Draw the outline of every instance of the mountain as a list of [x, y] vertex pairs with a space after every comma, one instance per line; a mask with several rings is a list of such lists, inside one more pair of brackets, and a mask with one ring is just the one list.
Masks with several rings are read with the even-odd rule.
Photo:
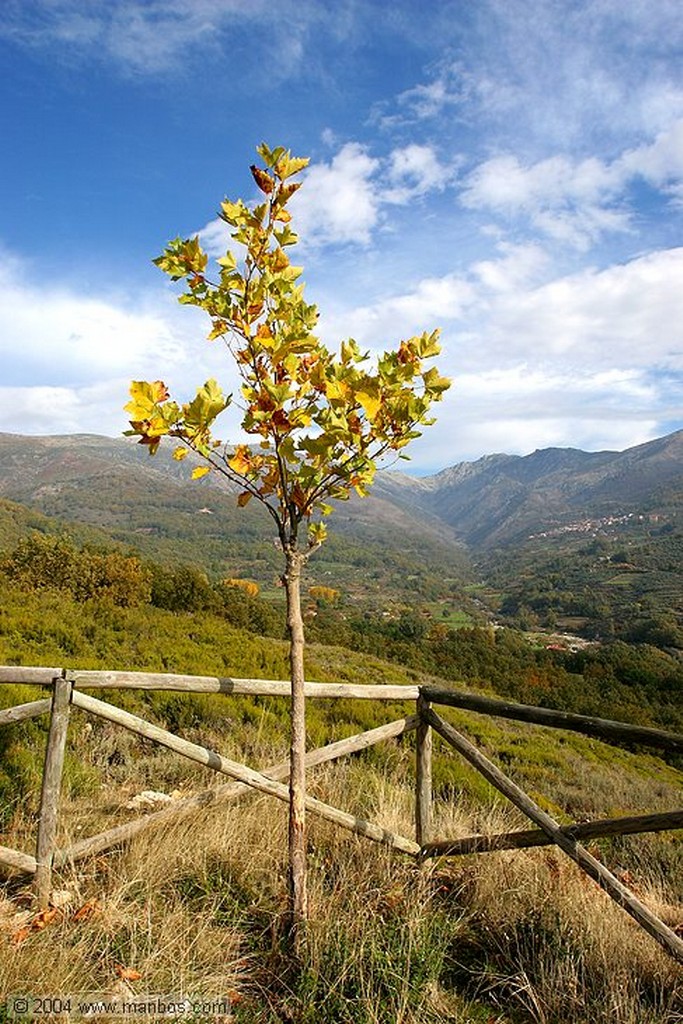
[[[170, 447], [161, 447], [153, 459], [144, 448], [128, 440], [86, 435], [31, 437], [0, 433], [0, 496], [60, 521], [83, 524], [106, 532], [112, 540], [135, 547], [148, 557], [163, 563], [190, 563], [199, 565], [215, 577], [238, 575], [255, 579], [269, 588], [281, 571], [281, 557], [274, 544], [271, 520], [254, 504], [239, 510], [227, 481], [216, 474], [198, 481], [190, 481], [191, 457], [181, 463], [173, 459]], [[469, 574], [467, 556], [452, 530], [434, 513], [424, 509], [412, 511], [379, 492], [364, 500], [354, 498], [337, 506], [331, 538], [311, 564], [311, 574], [321, 583], [332, 577], [350, 595], [382, 597], [388, 593], [409, 598], [427, 595], [447, 580], [457, 587]]]
[[589, 453], [573, 449], [550, 448], [536, 451], [528, 456], [490, 455], [475, 462], [458, 464], [430, 477], [412, 480], [399, 474], [382, 474], [378, 480], [377, 492], [404, 507], [438, 516], [470, 549], [482, 550], [521, 543], [531, 536], [576, 526], [587, 520], [596, 521], [635, 514], [672, 514], [683, 507], [683, 430], [622, 452], [608, 451]]
[[[593, 634], [624, 635], [624, 622], [639, 618], [644, 629], [654, 614], [657, 636], [679, 637], [683, 616], [680, 567], [683, 550], [683, 430], [622, 452], [548, 448], [523, 457], [495, 454], [420, 479], [389, 471], [379, 473], [370, 498], [339, 503], [332, 517], [330, 538], [310, 564], [312, 580], [340, 588], [346, 596], [382, 607], [393, 602], [414, 607], [429, 605], [436, 616], [465, 613], [465, 621], [481, 621], [485, 606], [519, 624], [556, 625]], [[100, 538], [133, 548], [159, 563], [200, 565], [211, 577], [240, 576], [257, 580], [270, 595], [282, 568], [269, 519], [254, 503], [240, 510], [222, 477], [190, 481], [188, 462], [178, 463], [163, 445], [154, 458], [131, 441], [86, 435], [35, 437], [0, 434], [0, 496], [64, 523], [80, 523], [80, 541]], [[0, 513], [0, 543], [22, 530], [5, 509], [5, 526]]]
[[[680, 509], [683, 496], [683, 430], [627, 450], [589, 453], [574, 449], [548, 448], [526, 456], [490, 455], [473, 462], [459, 463], [432, 476], [417, 478], [389, 471], [379, 473], [371, 498], [338, 505], [333, 522], [343, 534], [408, 537], [416, 531], [427, 543], [440, 542], [450, 547], [458, 540], [474, 550], [518, 543], [533, 535], [567, 527], [582, 520]], [[138, 534], [163, 531], [157, 511], [166, 506], [191, 518], [218, 510], [219, 493], [231, 488], [220, 476], [189, 483], [188, 463], [173, 460], [170, 449], [162, 447], [152, 460], [142, 447], [125, 440], [89, 435], [34, 437], [0, 433], [0, 495], [45, 513]], [[236, 510], [231, 501], [220, 502], [221, 533], [229, 533], [249, 522], [248, 531], [269, 535], [269, 524], [260, 525], [258, 510]]]

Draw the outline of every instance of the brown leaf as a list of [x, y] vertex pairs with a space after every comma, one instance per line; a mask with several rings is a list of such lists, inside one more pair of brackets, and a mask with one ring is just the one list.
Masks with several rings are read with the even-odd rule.
[[273, 190], [275, 183], [273, 178], [267, 173], [255, 165], [251, 165], [250, 169], [253, 177], [259, 189], [266, 194], [270, 194]]
[[119, 978], [126, 981], [134, 981], [142, 979], [142, 973], [133, 968], [129, 967], [125, 967], [118, 963], [114, 965], [115, 971]]
[[40, 912], [36, 915], [31, 923], [32, 930], [41, 930], [53, 921], [58, 915], [58, 908], [50, 907]]
[[96, 899], [92, 898], [80, 907], [74, 914], [72, 920], [75, 922], [79, 922], [88, 919], [101, 909]]
[[16, 931], [12, 934], [11, 939], [13, 943], [18, 944], [24, 941], [32, 933], [42, 930], [59, 916], [59, 908], [50, 907], [36, 914], [27, 924]]

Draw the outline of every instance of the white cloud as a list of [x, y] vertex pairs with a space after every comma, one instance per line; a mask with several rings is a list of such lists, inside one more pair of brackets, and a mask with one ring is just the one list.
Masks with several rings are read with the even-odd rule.
[[[658, 435], [663, 424], [680, 420], [683, 367], [683, 249], [653, 253], [623, 265], [544, 281], [552, 270], [542, 249], [501, 245], [497, 258], [473, 263], [468, 274], [425, 278], [414, 288], [364, 307], [328, 310], [321, 334], [335, 342], [349, 333], [370, 348], [394, 347], [400, 337], [444, 324], [444, 351], [436, 363], [454, 378], [454, 386], [437, 410], [438, 423], [414, 448], [414, 465], [424, 471], [495, 450], [521, 453], [549, 445], [620, 449]], [[196, 312], [175, 306], [165, 291], [154, 313], [125, 311], [111, 301], [84, 299], [62, 290], [33, 289], [6, 260], [2, 283], [5, 296], [0, 407], [0, 430], [29, 433], [76, 432], [119, 433], [125, 426], [124, 405], [129, 379], [163, 377], [182, 399], [207, 377], [215, 374], [229, 391], [231, 363], [221, 348], [203, 343], [206, 324]], [[233, 411], [222, 430], [224, 437], [237, 437], [238, 417]]]
[[48, 385], [97, 380], [102, 373], [117, 373], [149, 366], [162, 356], [166, 363], [177, 363], [184, 359], [184, 339], [162, 313], [143, 300], [138, 305], [127, 296], [114, 299], [80, 296], [64, 288], [35, 286], [24, 278], [15, 260], [0, 261], [0, 283], [3, 293], [3, 301], [0, 307], [0, 354], [5, 382], [12, 379], [14, 366], [21, 367], [22, 376], [28, 373], [36, 380]]
[[327, 344], [333, 347], [341, 338], [354, 337], [361, 346], [377, 350], [394, 347], [398, 341], [427, 330], [432, 330], [445, 322], [461, 318], [468, 306], [476, 300], [476, 293], [471, 283], [454, 274], [438, 278], [424, 278], [409, 292], [387, 296], [370, 305], [356, 308], [340, 307], [330, 295], [321, 312], [320, 333]]
[[377, 188], [372, 179], [379, 166], [379, 161], [369, 155], [365, 148], [353, 141], [344, 145], [330, 162], [311, 165], [306, 173], [306, 188], [291, 199], [290, 208], [296, 219], [296, 227], [304, 244], [348, 243], [368, 244], [379, 219], [380, 200]]
[[655, 186], [679, 186], [683, 181], [683, 119], [679, 119], [668, 130], [658, 134], [653, 143], [626, 151], [617, 162], [617, 166], [624, 178], [641, 176]]
[[537, 288], [501, 297], [491, 308], [489, 319], [485, 326], [488, 350], [492, 358], [560, 359], [598, 371], [618, 365], [636, 367], [654, 366], [676, 370], [683, 369], [683, 289], [679, 286], [683, 276], [683, 248], [650, 253], [623, 265], [616, 265], [603, 270], [589, 269], [573, 275], [553, 280]]
[[15, 258], [0, 256], [0, 280], [4, 300], [0, 308], [0, 429], [21, 433], [86, 432], [117, 433], [127, 424], [122, 408], [127, 400], [130, 379], [164, 379], [178, 399], [185, 400], [210, 376], [217, 376], [229, 391], [235, 382], [231, 363], [220, 343], [206, 343], [207, 321], [199, 311], [179, 306], [169, 288], [142, 296], [84, 297], [66, 287], [35, 285], [28, 279], [27, 270]]
[[234, 229], [220, 218], [215, 218], [197, 232], [202, 246], [209, 255], [216, 257], [223, 255], [230, 249], [236, 251], [238, 246], [231, 237], [231, 233]]
[[525, 217], [540, 232], [584, 251], [607, 234], [632, 230], [633, 215], [626, 205], [627, 188], [635, 179], [642, 178], [677, 199], [683, 187], [683, 118], [656, 137], [654, 141], [625, 151], [608, 164], [594, 157], [580, 160], [558, 155], [524, 166], [517, 156], [508, 153], [494, 157], [477, 166], [467, 177], [459, 199], [466, 208], [489, 211], [510, 218]]
[[458, 78], [464, 79], [460, 65], [442, 66], [436, 76], [426, 83], [421, 83], [399, 94], [396, 101], [403, 114], [397, 118], [390, 115], [383, 118], [383, 123], [388, 126], [395, 120], [401, 120], [406, 117], [421, 120], [431, 119], [441, 115], [450, 107], [459, 106], [465, 97], [463, 82], [458, 82]]
[[[413, 144], [395, 148], [383, 157], [372, 155], [368, 148], [357, 142], [347, 142], [326, 162], [314, 162], [306, 169], [303, 189], [292, 197], [289, 207], [295, 219], [293, 226], [299, 235], [302, 245], [309, 248], [352, 245], [369, 246], [374, 240], [377, 231], [384, 223], [385, 207], [405, 205], [431, 192], [442, 191], [454, 181], [455, 165], [443, 163], [432, 146]], [[200, 229], [199, 234], [203, 245], [210, 255], [217, 255], [234, 246], [230, 234], [232, 229], [218, 217]], [[328, 142], [334, 141], [325, 133]]]
[[383, 200], [390, 203], [404, 204], [433, 190], [442, 191], [454, 180], [455, 167], [442, 164], [432, 146], [412, 144], [394, 149], [390, 154], [388, 160], [388, 177], [391, 187], [383, 192]]
[[532, 161], [557, 150], [601, 154], [610, 160], [621, 146], [639, 144], [641, 137], [667, 129], [673, 120], [683, 115], [683, 88], [680, 75], [680, 55], [683, 44], [683, 22], [677, 0], [625, 3], [621, 0], [587, 0], [569, 5], [561, 0], [482, 0], [475, 5], [443, 4], [428, 17], [434, 35], [433, 56], [422, 81], [401, 92], [392, 103], [385, 101], [377, 107], [375, 121], [388, 130], [410, 125], [414, 131], [434, 125], [443, 137], [462, 147], [475, 142], [490, 149], [513, 149]]
[[0, 431], [23, 434], [86, 433], [115, 435], [126, 429], [128, 425], [123, 408], [129, 382], [122, 378], [86, 386], [24, 386], [10, 387], [0, 386]]
[[415, 289], [386, 296], [369, 306], [334, 310], [321, 321], [323, 337], [334, 339], [350, 333], [364, 346], [380, 349], [411, 333], [442, 325], [444, 349], [436, 364], [454, 379], [453, 387], [436, 411], [438, 422], [414, 447], [414, 459], [423, 471], [491, 451], [522, 453], [549, 445], [620, 449], [654, 438], [683, 416], [681, 386], [683, 375], [683, 249], [655, 252], [621, 265], [555, 277], [547, 254], [541, 247], [500, 245], [495, 258], [474, 262], [466, 274], [424, 279]]
[[503, 293], [517, 292], [537, 281], [548, 271], [549, 259], [547, 252], [539, 245], [535, 243], [516, 245], [505, 242], [497, 244], [497, 255], [474, 263], [469, 270], [487, 291]]
[[592, 158], [577, 162], [563, 156], [554, 156], [523, 168], [517, 157], [508, 154], [493, 158], [480, 165], [469, 175], [460, 198], [466, 208], [489, 210], [510, 217], [525, 215], [540, 232], [584, 250], [608, 232], [629, 230], [629, 217], [625, 210], [613, 204], [623, 189], [623, 179], [618, 170]]
[[197, 0], [191, 5], [181, 5], [175, 0], [148, 0], [144, 3], [134, 0], [114, 0], [107, 4], [94, 3], [87, 0], [52, 0], [47, 4], [33, 0], [22, 0], [16, 4], [10, 1], [0, 16], [0, 34], [16, 43], [36, 49], [48, 48], [78, 56], [107, 59], [136, 72], [157, 72], [169, 67], [175, 58], [192, 46], [210, 44], [219, 22], [235, 12], [235, 3], [229, 0], [222, 4], [216, 0]]
[[[80, 0], [4, 0], [0, 14], [0, 36], [24, 47], [49, 52], [58, 59], [106, 62], [134, 75], [159, 75], [171, 69], [177, 74], [181, 74], [184, 63], [199, 56], [204, 62], [212, 56], [221, 57], [234, 48], [238, 32], [249, 32], [248, 44], [261, 54], [273, 56], [269, 74], [273, 80], [290, 73], [300, 65], [310, 30], [323, 21], [322, 14], [314, 2], [269, 4], [266, 0], [192, 0], [192, 4], [181, 0]], [[327, 16], [327, 31], [344, 34], [345, 9]]]
[[422, 472], [438, 469], [456, 462], [477, 458], [484, 453], [528, 454], [535, 449], [549, 447], [575, 447], [587, 450], [622, 450], [661, 435], [656, 387], [642, 375], [629, 371], [611, 371], [594, 376], [589, 373], [567, 372], [521, 364], [505, 370], [486, 370], [454, 376], [453, 385], [442, 405], [436, 407], [437, 424], [411, 447], [412, 457]]

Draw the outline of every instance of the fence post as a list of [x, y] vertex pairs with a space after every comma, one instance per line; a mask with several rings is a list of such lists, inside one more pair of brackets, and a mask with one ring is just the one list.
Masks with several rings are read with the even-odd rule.
[[55, 847], [63, 766], [73, 682], [63, 676], [54, 679], [50, 722], [43, 775], [36, 852], [36, 869], [34, 879], [34, 892], [39, 910], [48, 907], [51, 888], [52, 864]]
[[423, 713], [430, 709], [430, 703], [421, 693], [417, 700], [417, 712], [419, 720], [416, 732], [416, 842], [421, 846], [429, 841], [431, 829], [432, 795], [432, 730]]

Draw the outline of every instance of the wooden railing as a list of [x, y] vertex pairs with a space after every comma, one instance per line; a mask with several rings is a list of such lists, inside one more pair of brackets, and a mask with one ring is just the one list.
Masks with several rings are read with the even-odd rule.
[[[214, 803], [232, 800], [253, 789], [287, 802], [289, 765], [285, 761], [257, 771], [82, 691], [107, 689], [139, 689], [260, 696], [288, 696], [289, 682], [253, 679], [0, 666], [0, 684], [27, 684], [51, 688], [51, 697], [0, 710], [0, 726], [50, 713], [50, 719], [42, 783], [35, 856], [0, 845], [0, 868], [34, 875], [34, 893], [40, 909], [49, 905], [53, 869], [125, 842], [143, 830], [176, 819]], [[415, 839], [405, 837], [309, 796], [305, 804], [310, 813], [423, 862], [430, 858], [554, 844], [563, 851], [671, 955], [683, 964], [683, 939], [641, 902], [623, 883], [580, 844], [581, 839], [683, 828], [683, 810], [560, 825], [463, 735], [433, 710], [432, 705], [450, 706], [477, 713], [585, 734], [611, 744], [640, 744], [671, 752], [683, 752], [683, 736], [672, 732], [487, 698], [474, 694], [426, 686], [305, 683], [306, 695], [313, 698], [346, 698], [415, 703], [415, 714], [397, 719], [379, 727], [307, 752], [306, 767], [325, 763], [415, 730], [416, 736]], [[162, 810], [59, 849], [57, 839], [60, 791], [68, 725], [72, 706], [118, 725], [231, 779], [230, 783], [177, 802]], [[432, 836], [432, 733], [436, 733], [535, 824], [535, 829], [485, 836], [435, 840]]]

